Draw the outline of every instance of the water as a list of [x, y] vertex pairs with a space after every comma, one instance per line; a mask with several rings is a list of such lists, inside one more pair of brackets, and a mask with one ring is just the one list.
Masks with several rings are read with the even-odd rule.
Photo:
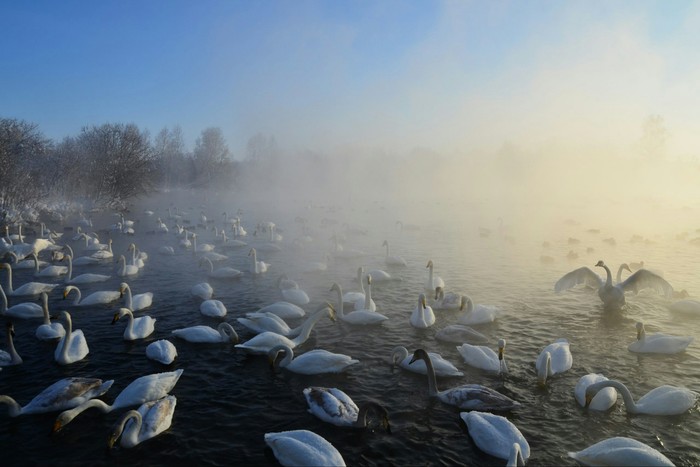
[[[644, 321], [648, 331], [697, 336], [700, 319], [675, 315], [668, 310], [668, 301], [650, 292], [628, 297], [628, 307], [620, 313], [605, 313], [595, 292], [578, 289], [555, 295], [552, 284], [567, 271], [603, 259], [615, 268], [621, 262], [643, 259], [650, 268], [661, 270], [677, 289], [686, 288], [694, 296], [700, 295], [698, 249], [674, 238], [669, 229], [654, 235], [653, 242], [630, 242], [632, 231], [616, 231], [616, 247], [601, 241], [612, 232], [586, 233], [586, 229], [601, 225], [565, 225], [565, 214], [550, 217], [556, 233], [543, 223], [509, 233], [511, 239], [498, 231], [496, 220], [456, 206], [452, 218], [430, 215], [431, 206], [415, 216], [378, 204], [353, 211], [318, 207], [280, 210], [242, 201], [243, 224], [252, 235], [256, 221], [273, 220], [283, 231], [282, 252], [258, 252], [258, 257], [272, 264], [269, 272], [261, 277], [246, 275], [232, 282], [208, 280], [228, 310], [225, 320], [235, 327], [243, 341], [253, 336], [234, 319], [280, 299], [275, 283], [282, 272], [301, 284], [312, 299], [308, 312], [326, 300], [336, 301], [330, 287], [335, 280], [347, 291], [357, 287], [354, 277], [358, 266], [387, 269], [398, 280], [373, 286], [373, 296], [380, 311], [391, 319], [370, 329], [322, 319], [301, 349], [321, 348], [350, 355], [361, 362], [342, 375], [304, 376], [270, 368], [266, 357], [245, 355], [230, 345], [194, 345], [169, 337], [172, 329], [200, 324], [216, 327], [219, 320], [203, 317], [188, 288], [207, 279], [191, 252], [178, 251], [177, 256], [162, 256], [156, 251], [161, 244], [177, 245], [176, 237], [146, 234], [156, 222], [136, 209], [128, 216], [139, 220], [136, 237], [113, 236], [115, 254], [123, 253], [131, 241], [150, 254], [145, 268], [135, 277], [126, 279], [135, 294], [152, 290], [155, 304], [141, 313], [157, 317], [156, 332], [147, 339], [128, 343], [122, 339], [125, 323], [110, 324], [116, 306], [72, 309], [61, 297], [61, 286], [49, 296], [52, 313], [68, 308], [76, 327], [84, 330], [91, 352], [84, 361], [63, 367], [53, 361], [54, 345], [35, 340], [36, 321], [15, 321], [15, 344], [25, 363], [0, 371], [0, 394], [9, 394], [23, 405], [51, 383], [68, 376], [85, 376], [116, 380], [103, 399], [110, 403], [135, 377], [180, 368], [185, 372], [172, 392], [179, 399], [170, 430], [132, 449], [106, 449], [107, 436], [122, 411], [106, 414], [90, 409], [56, 434], [50, 433], [56, 413], [9, 418], [0, 408], [0, 447], [4, 465], [53, 464], [140, 464], [277, 465], [262, 437], [266, 432], [299, 429], [313, 430], [335, 445], [349, 465], [393, 464], [398, 465], [496, 465], [506, 463], [482, 453], [471, 440], [457, 409], [428, 398], [426, 377], [390, 366], [390, 351], [397, 345], [439, 352], [464, 372], [466, 376], [438, 380], [439, 389], [470, 383], [485, 384], [521, 402], [522, 407], [507, 414], [531, 445], [530, 465], [574, 465], [566, 451], [577, 451], [610, 436], [628, 436], [658, 449], [678, 466], [700, 464], [699, 422], [697, 408], [678, 416], [628, 416], [620, 402], [609, 413], [592, 413], [576, 405], [572, 391], [580, 375], [597, 371], [627, 384], [636, 398], [659, 385], [670, 384], [699, 390], [700, 352], [696, 341], [683, 354], [668, 356], [632, 354], [626, 348], [635, 339], [635, 321]], [[503, 312], [495, 323], [475, 327], [488, 336], [493, 349], [498, 338], [506, 338], [509, 374], [504, 378], [465, 366], [454, 346], [434, 340], [436, 331], [457, 321], [457, 312], [437, 312], [437, 324], [426, 330], [413, 329], [408, 320], [427, 276], [426, 263], [431, 258], [449, 290], [469, 294], [476, 303], [497, 305]], [[308, 413], [302, 390], [311, 385], [339, 387], [360, 404], [371, 399], [387, 407], [392, 431], [347, 429], [326, 424]], [[574, 362], [570, 371], [553, 377], [544, 389], [537, 386], [534, 362], [542, 347], [563, 336], [570, 341]], [[300, 273], [307, 261], [320, 261], [331, 246], [330, 236], [345, 230], [344, 221], [366, 228], [368, 235], [346, 233], [346, 246], [366, 251], [366, 257], [334, 261], [324, 273]], [[174, 342], [180, 355], [169, 368], [144, 357], [147, 344], [163, 337]], [[384, 267], [382, 240], [389, 240], [392, 254], [404, 256], [408, 263], [407, 269]], [[220, 264], [247, 270], [248, 247], [226, 252], [230, 259]], [[314, 242], [294, 245], [302, 230], [294, 217], [306, 216]], [[122, 280], [114, 275], [108, 282], [80, 287], [84, 295], [96, 290], [116, 290]], [[112, 263], [94, 268], [76, 268], [76, 272], [111, 273]], [[422, 225], [419, 231], [398, 230], [395, 220]], [[217, 220], [226, 206], [207, 205], [207, 214]], [[15, 271], [15, 286], [30, 280], [28, 271]], [[198, 242], [213, 241], [213, 233], [199, 228]], [[147, 206], [165, 218], [167, 202]], [[479, 237], [478, 225], [491, 226], [493, 233], [487, 238]], [[108, 226], [115, 218], [95, 215], [99, 226]], [[579, 259], [567, 262], [566, 253], [571, 249], [578, 251]], [[195, 222], [201, 208], [192, 200], [191, 216]], [[542, 253], [556, 258], [553, 264], [540, 263]], [[581, 245], [568, 245], [567, 237], [581, 238]], [[514, 224], [527, 227], [527, 220], [514, 218]], [[250, 245], [264, 243], [249, 236]], [[545, 239], [552, 244], [547, 250], [541, 246]], [[322, 219], [338, 219], [336, 226]]]

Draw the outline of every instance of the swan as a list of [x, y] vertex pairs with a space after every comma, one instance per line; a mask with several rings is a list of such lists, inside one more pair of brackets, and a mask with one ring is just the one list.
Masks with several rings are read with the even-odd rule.
[[120, 446], [124, 448], [130, 448], [156, 436], [168, 429], [171, 425], [173, 415], [177, 401], [175, 396], [170, 395], [158, 400], [146, 402], [139, 407], [138, 410], [131, 410], [125, 413], [117, 422], [113, 430], [108, 439], [108, 447], [112, 448], [116, 443], [121, 436]]
[[376, 302], [372, 299], [371, 290], [371, 285], [373, 281], [373, 276], [369, 273], [362, 276], [367, 283], [367, 288], [362, 287], [364, 298], [357, 300], [354, 304], [354, 310], [358, 311], [361, 310], [368, 310], [374, 312], [376, 311]]
[[524, 465], [530, 455], [530, 449], [529, 444], [518, 428], [505, 417], [490, 413], [473, 411], [471, 412], [461, 412], [460, 416], [467, 426], [469, 434], [479, 449], [492, 456], [502, 459], [511, 460], [508, 465]]
[[92, 293], [81, 300], [81, 290], [76, 286], [70, 285], [64, 288], [63, 299], [67, 298], [71, 291], [75, 291], [75, 299], [70, 306], [85, 306], [103, 304], [108, 304], [117, 300], [121, 297], [120, 291], [98, 291]]
[[637, 271], [621, 282], [621, 274], [623, 269], [630, 270], [626, 264], [622, 264], [618, 270], [617, 278], [618, 283], [613, 285], [611, 272], [608, 266], [601, 260], [596, 263], [595, 267], [602, 267], [606, 273], [606, 279], [604, 280], [586, 266], [570, 272], [558, 280], [555, 285], [555, 292], [561, 292], [582, 283], [598, 288], [598, 294], [606, 310], [617, 310], [626, 304], [625, 293], [631, 291], [635, 293], [644, 288], [652, 288], [670, 298], [673, 292], [672, 286], [660, 276], [650, 271], [643, 269]]
[[175, 249], [171, 246], [164, 245], [159, 247], [158, 252], [163, 255], [171, 256], [175, 254]]
[[[25, 302], [13, 305], [14, 306], [8, 308], [8, 300], [3, 288], [0, 284], [1, 313], [1, 314], [7, 317], [27, 319], [44, 317], [42, 316], [44, 315], [42, 306], [32, 302]], [[43, 291], [42, 296], [46, 293]]]
[[251, 248], [248, 256], [250, 257], [249, 272], [253, 274], [260, 274], [264, 273], [268, 270], [269, 264], [262, 261], [257, 260], [256, 248]]
[[203, 244], [198, 245], [197, 242], [197, 237], [196, 233], [192, 233], [193, 254], [196, 253], [206, 253], [211, 252], [215, 249], [215, 245], [205, 243]]
[[462, 308], [462, 295], [457, 293], [451, 292], [445, 293], [443, 287], [436, 287], [435, 290], [433, 308], [439, 310], [458, 310]]
[[56, 277], [67, 274], [69, 270], [69, 268], [65, 266], [49, 265], [40, 271], [39, 266], [39, 261], [37, 257], [36, 253], [32, 252], [30, 256], [34, 259], [34, 277], [47, 277], [51, 278]]
[[282, 275], [278, 280], [277, 285], [285, 301], [298, 305], [304, 305], [309, 303], [310, 299], [304, 290], [300, 289], [296, 282], [288, 279], [286, 275]]
[[304, 389], [303, 393], [309, 407], [308, 411], [323, 421], [330, 423], [337, 426], [363, 428], [367, 427], [367, 415], [370, 410], [376, 411], [380, 416], [382, 427], [388, 431], [390, 431], [387, 409], [374, 402], [370, 402], [364, 403], [360, 409], [347, 394], [338, 388], [316, 387], [311, 386]]
[[462, 296], [460, 307], [463, 311], [458, 318], [458, 323], [465, 325], [469, 325], [486, 324], [495, 321], [500, 314], [500, 310], [495, 306], [479, 304], [475, 306], [470, 296]]
[[75, 266], [87, 266], [100, 264], [101, 260], [97, 258], [91, 256], [87, 256], [75, 257], [72, 248], [68, 245], [64, 245], [64, 250], [65, 248], [73, 259], [72, 264]]
[[82, 330], [72, 330], [72, 320], [69, 312], [63, 311], [62, 315], [66, 321], [65, 335], [60, 340], [55, 350], [54, 355], [55, 361], [61, 365], [67, 365], [81, 360], [85, 358], [89, 352], [88, 345]]
[[90, 235], [83, 233], [80, 237], [85, 239], [85, 246], [84, 251], [89, 251], [94, 252], [103, 250], [107, 249], [107, 245], [100, 243], [99, 239], [96, 233], [92, 232]]
[[391, 256], [389, 253], [389, 244], [387, 240], [384, 240], [382, 246], [386, 247], [385, 263], [389, 266], [400, 266], [404, 267], [407, 266], [405, 259], [400, 256]]
[[[411, 364], [412, 356], [409, 355], [409, 351], [404, 346], [397, 346], [392, 351], [392, 365], [398, 364], [401, 368], [419, 374], [427, 375], [427, 367], [425, 362], [421, 361]], [[463, 372], [459, 371], [454, 365], [444, 358], [438, 353], [428, 352], [436, 375], [440, 377], [463, 376]]]
[[68, 271], [64, 283], [72, 285], [79, 285], [97, 282], [103, 282], [109, 280], [111, 276], [99, 274], [87, 273], [82, 274], [73, 278], [72, 277], [72, 258], [70, 254], [65, 255], [65, 257], [68, 261]]
[[536, 367], [538, 378], [538, 383], [542, 385], [546, 383], [547, 378], [553, 375], [567, 371], [571, 368], [573, 361], [568, 342], [566, 339], [562, 338], [547, 346], [542, 350], [536, 361]]
[[168, 340], [161, 339], [151, 343], [146, 348], [146, 355], [149, 359], [157, 361], [165, 365], [171, 364], [177, 356], [177, 351], [175, 346]]
[[276, 314], [268, 312], [262, 313], [255, 312], [253, 313], [248, 313], [245, 318], [237, 318], [237, 321], [242, 324], [247, 328], [256, 333], [260, 333], [270, 331], [288, 337], [295, 337], [301, 332], [302, 326], [299, 326], [295, 328], [290, 328], [286, 322]]
[[129, 264], [137, 266], [140, 269], [145, 266], [145, 260], [147, 260], [148, 256], [145, 252], [140, 252], [134, 243], [130, 243], [127, 249], [127, 253], [131, 251], [131, 256]]
[[308, 430], [293, 430], [291, 431], [265, 433], [264, 438], [266, 445], [270, 447], [279, 463], [284, 466], [295, 467], [323, 467], [332, 466], [343, 467], [347, 464], [334, 446], [322, 437]]
[[43, 324], [37, 327], [35, 334], [38, 340], [50, 340], [59, 339], [65, 336], [65, 330], [62, 324], [57, 322], [51, 322], [50, 319], [48, 307], [48, 296], [46, 293], [42, 293], [42, 300]]
[[635, 403], [635, 402], [628, 388], [622, 383], [616, 380], [605, 380], [590, 385], [585, 389], [586, 407], [592, 402], [592, 398], [602, 389], [608, 387], [613, 387], [621, 393], [627, 412], [634, 414], [663, 415], [677, 415], [685, 412], [694, 406], [699, 394], [688, 389], [668, 385], [664, 385], [654, 388], [643, 396]]
[[482, 343], [486, 343], [489, 339], [484, 335], [475, 330], [470, 327], [458, 324], [453, 325], [449, 325], [439, 331], [435, 335], [436, 339], [444, 342], [460, 344], [466, 342], [477, 344]]
[[107, 248], [102, 250], [96, 251], [88, 258], [93, 258], [98, 260], [111, 259], [113, 258], [112, 243], [112, 239], [109, 239], [107, 244]]
[[68, 424], [78, 415], [88, 409], [93, 407], [97, 408], [104, 413], [108, 413], [114, 410], [142, 404], [145, 402], [160, 399], [166, 396], [171, 391], [178, 381], [183, 372], [182, 368], [171, 372], [156, 373], [139, 377], [133, 381], [125, 388], [121, 392], [116, 398], [111, 406], [99, 399], [92, 399], [72, 409], [64, 411], [57, 417], [52, 430], [54, 433], [59, 431]]
[[665, 456], [658, 451], [645, 444], [630, 438], [624, 437], [613, 437], [598, 442], [581, 451], [575, 452], [568, 452], [568, 456], [572, 458], [582, 465], [620, 465], [653, 466], [667, 466], [671, 467], [675, 465]]
[[13, 296], [25, 296], [38, 295], [43, 292], [51, 292], [58, 284], [51, 284], [36, 282], [29, 282], [24, 284], [16, 289], [13, 289], [12, 282], [12, 267], [7, 263], [0, 263], [0, 269], [7, 269], [8, 273], [8, 279], [6, 295]]
[[417, 328], [425, 329], [431, 326], [435, 323], [435, 316], [433, 310], [430, 306], [426, 306], [424, 293], [419, 294], [418, 303], [416, 307], [413, 311], [410, 320], [411, 325]]
[[213, 289], [208, 283], [204, 282], [195, 285], [191, 287], [190, 291], [193, 296], [201, 298], [203, 300], [209, 300], [213, 295]]
[[31, 269], [35, 270], [39, 267], [45, 267], [49, 264], [44, 261], [38, 260], [33, 251], [30, 255], [32, 259], [19, 260], [17, 255], [13, 251], [9, 251], [5, 254], [10, 256], [12, 260], [10, 262], [12, 265], [14, 270], [25, 269]]
[[11, 396], [0, 395], [0, 402], [9, 405], [9, 416], [14, 417], [21, 415], [60, 411], [73, 408], [95, 397], [99, 397], [108, 391], [114, 381], [110, 380], [104, 382], [100, 379], [75, 377], [70, 377], [59, 380], [46, 388], [32, 399], [29, 403], [22, 407]]
[[700, 301], [689, 299], [685, 300], [680, 300], [670, 305], [669, 308], [672, 312], [681, 313], [689, 315], [700, 316]]
[[[366, 309], [356, 310], [346, 315], [343, 310], [342, 299], [343, 295], [341, 286], [334, 282], [330, 291], [336, 291], [338, 295], [338, 307], [340, 319], [350, 324], [361, 325], [367, 325], [378, 324], [388, 319], [389, 318], [377, 312]], [[371, 276], [367, 276], [368, 280], [368, 289], [371, 287]], [[371, 292], [368, 290], [368, 295], [371, 300]]]
[[224, 304], [220, 300], [209, 299], [201, 302], [199, 309], [202, 315], [211, 317], [216, 318], [222, 318], [227, 315], [227, 310]]
[[124, 255], [120, 255], [118, 260], [117, 275], [123, 277], [137, 274], [139, 272], [139, 268], [137, 266], [133, 265], [126, 264], [126, 260]]
[[589, 373], [581, 377], [578, 381], [574, 389], [575, 398], [581, 407], [586, 407], [592, 410], [601, 411], [606, 411], [612, 407], [617, 401], [617, 391], [612, 387], [608, 387], [601, 390], [591, 399], [588, 405], [586, 403], [586, 388], [592, 384], [602, 381], [607, 381], [606, 377], [600, 374]]
[[259, 309], [254, 313], [272, 313], [283, 319], [290, 319], [303, 317], [306, 314], [304, 310], [298, 306], [284, 301], [280, 301], [264, 307]]
[[346, 292], [343, 296], [343, 303], [355, 305], [358, 302], [364, 304], [365, 298], [364, 281], [363, 283], [364, 267], [358, 267], [357, 272], [357, 281], [360, 286], [360, 291]]
[[177, 329], [171, 331], [172, 334], [191, 343], [222, 343], [231, 342], [238, 343], [239, 339], [235, 330], [229, 323], [221, 322], [216, 329], [204, 325], [200, 325]]
[[199, 265], [200, 267], [206, 263], [208, 270], [208, 277], [218, 279], [234, 279], [239, 278], [242, 274], [242, 272], [232, 267], [223, 267], [214, 269], [212, 261], [208, 257], [204, 257], [200, 260]]
[[313, 315], [309, 316], [302, 326], [302, 329], [298, 336], [291, 339], [276, 333], [267, 331], [259, 334], [242, 344], [237, 344], [236, 347], [254, 354], [261, 354], [265, 355], [269, 353], [270, 349], [278, 345], [286, 345], [292, 349], [305, 342], [308, 338], [314, 325], [325, 316], [329, 317], [331, 321], [335, 321], [336, 312], [330, 304], [323, 304]]
[[473, 367], [488, 371], [493, 371], [502, 374], [508, 373], [508, 370], [504, 355], [505, 353], [506, 339], [498, 339], [498, 353], [494, 352], [490, 347], [471, 345], [467, 343], [457, 346], [457, 350], [463, 358], [465, 363]]
[[23, 363], [22, 359], [17, 352], [14, 346], [13, 337], [15, 335], [14, 326], [9, 320], [6, 325], [8, 346], [8, 351], [0, 350], [0, 367], [16, 365]]
[[125, 307], [133, 312], [141, 310], [150, 307], [152, 303], [153, 295], [152, 291], [132, 296], [132, 293], [130, 287], [127, 283], [122, 282], [120, 285], [119, 293], [122, 297], [126, 292], [125, 303]]
[[438, 276], [434, 275], [434, 268], [433, 261], [429, 260], [426, 266], [429, 270], [428, 278], [425, 284], [425, 288], [426, 292], [430, 293], [434, 291], [438, 287], [444, 288], [445, 286], [443, 279]]
[[628, 346], [628, 350], [633, 352], [644, 353], [673, 354], [683, 352], [694, 339], [692, 336], [674, 336], [660, 333], [656, 333], [652, 335], [646, 335], [644, 324], [640, 322], [636, 322], [637, 336], [637, 340]]
[[294, 358], [293, 350], [286, 345], [282, 344], [271, 348], [268, 354], [271, 364], [274, 364], [280, 351], [284, 353], [284, 358], [279, 362], [279, 366], [295, 373], [309, 375], [327, 373], [339, 373], [344, 371], [351, 365], [359, 363], [359, 360], [353, 359], [348, 355], [330, 352], [323, 349], [315, 349], [300, 355]]
[[424, 360], [427, 368], [428, 384], [429, 395], [436, 397], [444, 403], [455, 406], [462, 409], [486, 411], [493, 410], [509, 410], [519, 406], [519, 403], [500, 393], [485, 386], [474, 384], [468, 384], [445, 390], [439, 391], [437, 387], [435, 371], [428, 353], [423, 349], [415, 349], [411, 363], [412, 364], [418, 360]]
[[132, 311], [127, 308], [120, 308], [120, 310], [114, 314], [112, 324], [114, 324], [124, 316], [128, 316], [128, 323], [123, 335], [125, 340], [134, 340], [146, 338], [153, 333], [156, 319], [149, 316], [143, 316], [136, 318], [133, 317]]

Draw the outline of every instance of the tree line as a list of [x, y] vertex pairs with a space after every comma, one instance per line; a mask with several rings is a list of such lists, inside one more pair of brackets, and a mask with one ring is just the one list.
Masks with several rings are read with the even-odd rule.
[[[92, 206], [118, 206], [131, 198], [143, 196], [161, 189], [205, 187], [219, 189], [235, 188], [240, 178], [241, 163], [233, 159], [220, 127], [204, 128], [191, 151], [187, 150], [180, 127], [164, 128], [152, 139], [149, 133], [134, 124], [111, 123], [84, 127], [77, 136], [68, 136], [58, 143], [46, 138], [36, 124], [12, 118], [0, 118], [0, 211], [32, 207], [48, 199], [86, 203]], [[247, 159], [243, 163], [255, 168], [270, 150], [267, 136], [257, 135], [249, 139]]]

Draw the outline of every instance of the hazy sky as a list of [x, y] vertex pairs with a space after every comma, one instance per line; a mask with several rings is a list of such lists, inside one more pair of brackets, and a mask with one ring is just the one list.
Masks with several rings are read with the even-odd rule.
[[0, 116], [34, 121], [51, 139], [79, 133], [81, 126], [111, 122], [132, 122], [155, 133], [165, 126], [181, 125], [189, 147], [203, 128], [221, 126], [235, 157], [242, 157], [247, 138], [258, 132], [275, 135], [280, 145], [292, 149], [328, 150], [338, 146], [358, 144], [401, 152], [418, 145], [448, 152], [495, 148], [507, 141], [537, 145], [607, 145], [627, 149], [639, 138], [644, 117], [660, 113], [671, 133], [671, 151], [683, 157], [698, 154], [695, 137], [700, 128], [700, 2], [680, 1], [514, 1], [176, 1], [170, 0], [108, 1], [32, 1], [0, 2]]

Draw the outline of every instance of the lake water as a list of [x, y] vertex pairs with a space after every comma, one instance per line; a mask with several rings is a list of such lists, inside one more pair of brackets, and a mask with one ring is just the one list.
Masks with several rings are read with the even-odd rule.
[[[107, 449], [107, 437], [121, 411], [103, 414], [96, 410], [86, 411], [56, 435], [50, 432], [57, 413], [9, 418], [0, 406], [0, 448], [4, 465], [136, 464], [147, 465], [277, 465], [274, 457], [263, 441], [264, 433], [305, 428], [320, 434], [338, 449], [348, 465], [500, 465], [506, 462], [484, 454], [475, 446], [459, 416], [459, 410], [428, 398], [426, 377], [392, 367], [389, 354], [396, 345], [439, 352], [466, 374], [462, 377], [437, 380], [440, 389], [468, 383], [486, 384], [523, 404], [506, 415], [528, 439], [531, 449], [530, 465], [575, 465], [566, 452], [579, 450], [610, 436], [627, 436], [654, 447], [678, 465], [700, 465], [700, 419], [696, 408], [679, 416], [628, 415], [620, 401], [610, 412], [598, 413], [579, 407], [572, 392], [580, 376], [594, 371], [627, 384], [636, 398], [662, 383], [700, 390], [700, 348], [697, 341], [679, 355], [639, 355], [626, 349], [635, 338], [635, 322], [644, 321], [648, 332], [698, 336], [700, 317], [676, 315], [668, 309], [669, 301], [651, 292], [628, 297], [627, 308], [618, 313], [605, 312], [596, 293], [582, 288], [555, 295], [553, 285], [562, 274], [581, 266], [592, 267], [601, 258], [615, 269], [622, 262], [644, 260], [648, 267], [661, 272], [676, 289], [687, 289], [693, 297], [700, 295], [699, 248], [688, 243], [696, 226], [675, 221], [635, 238], [634, 225], [622, 230], [611, 224], [594, 225], [563, 210], [552, 209], [547, 222], [530, 225], [526, 216], [512, 216], [499, 231], [497, 217], [471, 212], [469, 206], [420, 206], [418, 211], [373, 203], [359, 210], [303, 205], [285, 210], [250, 201], [206, 203], [206, 214], [222, 225], [221, 211], [241, 209], [250, 247], [266, 242], [252, 236], [257, 221], [275, 221], [284, 237], [279, 252], [258, 251], [258, 258], [272, 264], [267, 274], [255, 278], [247, 273], [234, 282], [208, 280], [229, 311], [224, 320], [234, 326], [243, 342], [253, 336], [234, 319], [282, 298], [274, 284], [282, 273], [297, 281], [311, 298], [307, 313], [326, 300], [336, 302], [331, 284], [338, 281], [346, 291], [356, 289], [355, 274], [358, 267], [387, 269], [397, 280], [372, 286], [378, 310], [391, 319], [375, 327], [354, 327], [340, 321], [320, 320], [301, 351], [319, 348], [347, 354], [361, 361], [342, 375], [303, 376], [270, 367], [266, 357], [246, 355], [231, 345], [194, 345], [170, 336], [171, 329], [203, 324], [215, 327], [220, 321], [202, 316], [189, 288], [208, 279], [191, 252], [178, 250], [176, 236], [148, 234], [159, 214], [170, 227], [165, 200], [137, 207], [127, 216], [138, 221], [135, 236], [113, 235], [115, 253], [124, 252], [131, 241], [150, 254], [145, 268], [128, 281], [134, 294], [153, 291], [154, 305], [141, 313], [158, 318], [154, 335], [131, 343], [122, 339], [125, 323], [110, 324], [116, 307], [72, 309], [61, 298], [61, 286], [50, 295], [51, 313], [66, 309], [72, 312], [74, 327], [84, 330], [91, 352], [84, 361], [63, 367], [53, 361], [54, 344], [40, 342], [34, 337], [37, 321], [15, 321], [15, 345], [25, 363], [0, 371], [0, 394], [9, 394], [23, 405], [51, 383], [68, 376], [85, 376], [116, 380], [103, 399], [110, 403], [135, 377], [180, 368], [185, 372], [172, 392], [179, 399], [170, 430], [132, 449]], [[507, 339], [506, 357], [510, 371], [505, 378], [466, 366], [454, 346], [435, 340], [436, 331], [457, 321], [458, 312], [436, 312], [437, 324], [426, 330], [414, 329], [408, 321], [427, 276], [426, 262], [431, 259], [448, 290], [468, 294], [477, 303], [497, 305], [502, 313], [494, 323], [474, 327], [490, 338], [488, 345], [495, 349], [498, 338]], [[344, 429], [324, 423], [309, 413], [302, 392], [308, 386], [340, 387], [359, 404], [371, 400], [386, 406], [392, 431]], [[534, 363], [542, 348], [559, 338], [569, 339], [574, 367], [538, 387]], [[332, 247], [331, 236], [343, 233], [345, 247], [363, 250], [367, 256], [333, 261], [324, 273], [301, 273], [308, 261], [320, 261]], [[170, 339], [180, 355], [169, 368], [145, 358], [145, 346], [156, 339]], [[81, 287], [84, 295], [96, 290], [117, 289], [122, 279], [114, 275], [112, 263], [74, 271], [113, 274], [108, 282]], [[249, 246], [225, 252], [230, 258], [220, 264], [247, 271]], [[403, 256], [409, 265], [403, 269], [384, 266], [384, 239], [389, 241], [392, 254]], [[203, 200], [180, 205], [196, 224]], [[302, 235], [298, 216], [306, 217], [311, 241], [293, 241]], [[119, 220], [104, 214], [95, 214], [96, 230]], [[199, 242], [213, 242], [213, 231], [196, 228]], [[161, 256], [157, 250], [163, 244], [176, 246], [177, 256]], [[29, 271], [15, 271], [15, 287], [29, 280]], [[421, 226], [419, 230], [399, 229], [396, 220]], [[674, 233], [690, 229], [690, 237], [676, 240]], [[491, 236], [480, 237], [478, 226], [490, 227]], [[141, 214], [144, 206], [158, 211], [152, 218]], [[367, 234], [354, 233], [345, 223], [365, 229]], [[565, 258], [570, 249], [580, 255], [574, 261]], [[542, 254], [553, 257], [551, 264], [540, 261]], [[615, 236], [616, 246], [602, 241]], [[579, 239], [581, 244], [569, 244], [569, 237]]]

